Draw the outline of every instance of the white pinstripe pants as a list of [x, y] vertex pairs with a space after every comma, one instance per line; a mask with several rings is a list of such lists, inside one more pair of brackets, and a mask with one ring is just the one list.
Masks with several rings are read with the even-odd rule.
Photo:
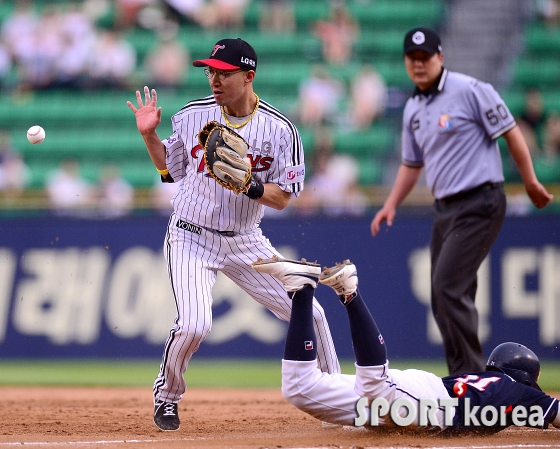
[[[276, 316], [284, 321], [288, 321], [291, 313], [291, 303], [281, 282], [269, 275], [260, 273], [254, 270], [251, 265], [258, 257], [268, 258], [274, 255], [280, 255], [263, 235], [260, 228], [230, 237], [203, 228], [200, 234], [175, 227], [177, 219], [173, 214], [170, 220], [164, 246], [164, 253], [177, 309], [175, 323], [165, 344], [160, 371], [154, 383], [154, 395], [155, 399], [178, 403], [186, 389], [184, 374], [191, 358], [210, 331], [212, 323], [212, 288], [216, 280], [217, 272], [221, 271], [258, 302], [266, 307]], [[314, 322], [318, 346], [318, 362], [320, 370], [331, 373], [341, 372], [327, 321], [322, 307], [314, 300]]]

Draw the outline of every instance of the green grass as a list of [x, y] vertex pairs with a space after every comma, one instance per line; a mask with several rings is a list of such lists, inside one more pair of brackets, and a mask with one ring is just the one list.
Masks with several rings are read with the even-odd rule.
[[[151, 387], [159, 369], [160, 360], [131, 360], [0, 360], [0, 385], [73, 386], [128, 386]], [[281, 360], [243, 359], [215, 359], [193, 358], [185, 377], [189, 387], [203, 387], [214, 388], [218, 387], [243, 388], [247, 387], [262, 388], [279, 388], [281, 383]], [[560, 392], [560, 361], [544, 361], [542, 365], [542, 371], [539, 383], [544, 390]], [[427, 370], [441, 376], [447, 375], [444, 362], [437, 360], [397, 360], [391, 363], [391, 368], [405, 369], [410, 368]], [[345, 360], [341, 362], [343, 373], [354, 373], [353, 361]]]
[[[58, 385], [81, 386], [142, 386], [151, 387], [158, 372], [160, 360], [131, 359], [129, 360], [0, 360], [0, 385]], [[185, 376], [189, 387], [258, 387], [262, 388], [279, 387], [281, 382], [281, 360], [202, 359], [193, 359]]]
[[159, 360], [128, 360], [124, 361], [104, 360], [68, 360], [0, 360], [0, 385], [60, 385], [83, 386], [146, 386], [151, 384], [157, 374], [159, 367]]

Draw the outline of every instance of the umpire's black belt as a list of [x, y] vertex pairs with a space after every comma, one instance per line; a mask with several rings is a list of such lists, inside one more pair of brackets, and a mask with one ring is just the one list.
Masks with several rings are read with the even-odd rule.
[[[200, 235], [203, 228], [199, 226], [181, 219], [177, 219], [176, 226], [186, 231], [194, 233]], [[205, 228], [212, 232], [216, 232], [223, 236], [232, 237], [237, 234], [233, 231], [222, 231], [211, 229]]]
[[467, 198], [483, 192], [489, 191], [503, 187], [503, 182], [497, 183], [486, 182], [474, 188], [464, 191], [462, 191], [444, 198], [437, 200], [445, 204], [447, 204]]

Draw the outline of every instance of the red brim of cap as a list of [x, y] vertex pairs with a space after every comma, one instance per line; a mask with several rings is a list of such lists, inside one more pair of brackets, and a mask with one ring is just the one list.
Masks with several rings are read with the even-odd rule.
[[203, 67], [208, 66], [220, 70], [232, 70], [239, 69], [239, 67], [216, 59], [206, 59], [204, 60], [196, 60], [191, 64], [196, 67]]

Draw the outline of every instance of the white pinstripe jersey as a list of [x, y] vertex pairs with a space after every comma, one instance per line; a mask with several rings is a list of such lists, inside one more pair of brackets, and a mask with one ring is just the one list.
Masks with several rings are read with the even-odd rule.
[[[204, 125], [213, 120], [225, 124], [219, 107], [212, 96], [190, 102], [172, 117], [173, 134], [163, 141], [166, 151], [166, 165], [175, 182], [179, 182], [178, 191], [172, 202], [176, 214], [185, 220], [205, 228], [223, 231], [243, 232], [258, 226], [264, 212], [264, 206], [242, 194], [237, 195], [220, 185], [209, 176], [204, 164], [203, 149], [199, 143], [197, 135]], [[303, 147], [299, 133], [296, 128], [286, 116], [265, 101], [260, 100], [257, 112], [248, 124], [235, 130], [240, 135], [250, 144], [249, 156], [252, 162], [252, 172], [254, 177], [263, 183], [275, 183], [284, 191], [290, 192], [292, 198], [297, 197], [303, 188], [303, 181], [305, 172]]]

